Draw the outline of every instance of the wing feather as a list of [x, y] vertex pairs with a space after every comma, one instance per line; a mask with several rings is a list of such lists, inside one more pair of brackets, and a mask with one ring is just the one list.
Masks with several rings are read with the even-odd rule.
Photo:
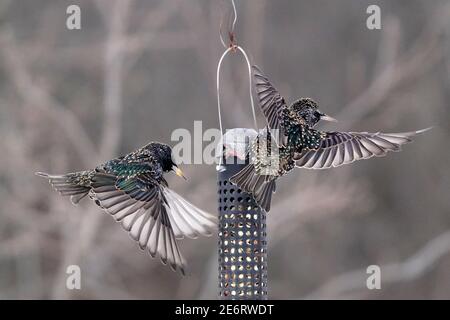
[[136, 241], [141, 249], [146, 249], [153, 258], [158, 254], [163, 264], [168, 264], [174, 270], [178, 270], [184, 275], [186, 267], [184, 259], [181, 254], [176, 240], [184, 237], [195, 238], [199, 235], [211, 235], [211, 229], [215, 228], [217, 224], [216, 218], [193, 205], [176, 193], [153, 179], [149, 172], [144, 172], [128, 177], [120, 177], [100, 171], [92, 180], [91, 196], [98, 205], [115, 218], [129, 234], [132, 239]]
[[351, 163], [356, 160], [367, 159], [375, 156], [380, 157], [384, 156], [390, 151], [400, 151], [403, 144], [411, 142], [413, 136], [428, 130], [428, 129], [402, 133], [392, 133], [344, 132], [327, 132], [320, 145], [317, 150], [306, 150], [300, 153], [296, 154], [294, 158], [296, 166], [311, 169], [326, 169], [332, 167], [337, 167], [346, 164]]
[[253, 72], [255, 84], [255, 87], [261, 108], [265, 117], [270, 128], [280, 130], [280, 137], [282, 136], [281, 131], [282, 129], [280, 123], [282, 110], [287, 107], [284, 99], [277, 90], [271, 83], [268, 79], [257, 66], [253, 66]]

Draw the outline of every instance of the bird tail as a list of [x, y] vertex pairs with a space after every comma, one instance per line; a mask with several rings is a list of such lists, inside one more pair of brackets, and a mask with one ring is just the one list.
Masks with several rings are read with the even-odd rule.
[[263, 175], [257, 173], [253, 164], [248, 164], [239, 172], [230, 178], [230, 182], [236, 185], [246, 192], [252, 194], [255, 200], [266, 212], [270, 212], [271, 201], [272, 195], [276, 190], [276, 185], [275, 181], [276, 177], [271, 175]]
[[51, 175], [47, 173], [39, 172], [35, 172], [36, 175], [47, 179], [52, 187], [63, 196], [70, 196], [71, 202], [75, 205], [88, 194], [90, 190], [89, 181], [89, 176], [91, 173], [91, 171], [82, 171], [80, 172], [70, 173], [62, 175]]

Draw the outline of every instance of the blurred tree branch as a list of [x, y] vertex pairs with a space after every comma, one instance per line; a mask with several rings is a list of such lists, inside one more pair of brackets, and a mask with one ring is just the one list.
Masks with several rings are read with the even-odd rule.
[[[105, 50], [104, 81], [104, 96], [103, 127], [100, 144], [100, 151], [99, 156], [95, 157], [98, 162], [101, 158], [105, 161], [116, 153], [120, 142], [122, 127], [121, 117], [122, 113], [122, 82], [123, 76], [122, 71], [125, 56], [121, 46], [126, 35], [127, 22], [129, 17], [130, 0], [115, 0], [113, 4], [102, 2], [103, 6], [100, 7], [100, 11], [104, 14], [108, 12], [108, 19], [103, 19], [107, 26], [107, 40]], [[81, 219], [79, 236], [77, 240], [70, 236], [66, 238], [66, 248], [63, 250], [64, 254], [60, 267], [54, 282], [53, 291], [53, 298], [67, 297], [68, 292], [65, 287], [66, 269], [68, 265], [77, 263], [80, 259], [82, 252], [91, 245], [94, 240], [101, 221], [102, 215], [96, 213], [94, 214], [87, 214]]]
[[401, 56], [397, 58], [395, 46], [398, 41], [398, 25], [394, 18], [390, 18], [383, 31], [385, 41], [380, 43], [380, 49], [377, 69], [383, 70], [379, 72], [365, 91], [341, 110], [338, 116], [339, 119], [345, 119], [345, 123], [350, 125], [357, 122], [380, 104], [387, 96], [391, 92], [405, 82], [418, 77], [433, 66], [443, 58], [443, 51], [439, 50], [442, 44], [440, 40], [443, 33], [448, 27], [449, 23], [448, 18], [450, 14], [450, 4], [447, 3], [435, 11], [434, 18], [430, 19], [429, 25], [425, 27], [422, 33], [408, 51]]
[[[63, 22], [65, 4], [27, 4], [34, 13], [20, 12], [28, 20], [14, 21], [22, 4], [18, 1], [9, 1], [9, 6], [0, 5], [2, 29], [0, 33], [0, 75], [3, 81], [0, 113], [1, 149], [6, 156], [0, 158], [0, 200], [2, 204], [0, 262], [7, 271], [0, 278], [0, 287], [12, 297], [79, 298], [188, 297], [213, 298], [217, 291], [217, 257], [212, 240], [199, 243], [183, 242], [183, 253], [195, 270], [188, 280], [179, 278], [143, 254], [112, 219], [103, 218], [98, 208], [90, 202], [76, 208], [50, 191], [44, 181], [32, 178], [33, 170], [47, 168], [53, 172], [64, 172], [78, 165], [91, 167], [116, 155], [120, 144], [125, 148], [135, 147], [137, 133], [128, 133], [121, 127], [141, 122], [140, 137], [159, 133], [154, 126], [173, 127], [173, 122], [163, 122], [161, 118], [174, 119], [174, 109], [165, 103], [180, 103], [205, 121], [217, 121], [211, 105], [215, 100], [214, 73], [221, 47], [218, 35], [220, 13], [215, 2], [174, 0], [152, 2], [136, 1], [82, 0], [81, 4], [85, 18], [82, 32], [71, 33], [54, 25]], [[442, 147], [448, 139], [447, 129], [432, 132], [431, 143], [415, 144], [420, 154], [413, 159], [418, 169], [410, 180], [392, 186], [402, 168], [385, 160], [381, 165], [358, 164], [359, 168], [344, 168], [323, 173], [297, 172], [280, 183], [268, 221], [270, 252], [310, 250], [292, 243], [305, 226], [340, 232], [327, 225], [348, 214], [367, 211], [374, 213], [373, 204], [391, 209], [397, 204], [396, 215], [384, 220], [380, 211], [360, 220], [378, 222], [380, 226], [358, 224], [355, 230], [342, 218], [349, 235], [370, 240], [370, 235], [359, 235], [372, 229], [383, 230], [383, 239], [372, 237], [387, 242], [389, 231], [384, 223], [392, 223], [395, 233], [399, 224], [413, 228], [422, 205], [433, 202], [433, 218], [426, 218], [427, 228], [415, 237], [398, 236], [399, 243], [377, 254], [384, 256], [398, 255], [423, 241], [447, 222], [448, 200], [438, 194], [448, 186], [448, 176], [445, 165], [436, 168], [420, 157], [425, 153], [434, 164], [448, 158], [448, 152]], [[410, 108], [409, 99], [418, 98], [412, 91], [421, 90], [435, 118], [447, 119], [448, 92], [440, 87], [439, 69], [448, 55], [443, 49], [443, 35], [448, 47], [448, 4], [426, 4], [430, 10], [421, 15], [428, 22], [413, 29], [408, 24], [412, 16], [384, 16], [380, 42], [375, 44], [376, 54], [359, 54], [363, 77], [352, 77], [353, 91], [349, 103], [338, 117], [344, 126], [395, 123], [403, 112], [401, 104], [384, 102], [395, 99]], [[257, 0], [242, 2], [239, 7], [238, 40], [261, 64], [282, 72], [286, 81], [301, 88], [307, 83], [318, 84], [316, 94], [322, 99], [333, 99], [335, 92], [323, 84], [322, 63], [339, 63], [367, 42], [357, 36], [347, 48], [348, 32], [339, 31], [342, 21], [355, 20], [359, 9], [351, 5], [342, 10], [324, 2], [317, 6], [326, 20], [330, 11], [338, 20], [335, 31], [330, 31], [330, 21], [315, 29], [316, 42], [333, 35], [332, 41], [320, 43], [320, 48], [337, 51], [311, 58], [312, 51], [302, 44], [308, 34], [301, 28], [312, 19], [301, 11], [310, 5], [283, 1], [275, 3]], [[248, 124], [247, 84], [240, 85], [242, 61], [238, 58], [229, 60], [222, 82], [227, 86], [223, 97], [231, 102], [226, 122], [233, 125]], [[208, 208], [214, 208], [213, 168], [193, 166], [189, 185], [171, 184]], [[271, 297], [293, 297], [306, 278], [301, 269], [295, 275], [300, 283], [274, 282], [283, 275], [287, 263], [297, 263], [304, 257], [300, 254], [271, 261], [272, 293], [281, 284], [283, 290]], [[70, 292], [64, 289], [66, 264], [79, 264], [88, 283], [81, 293]], [[408, 211], [403, 199], [411, 197], [411, 180], [423, 184], [418, 190], [434, 189], [437, 195], [417, 198], [417, 210]], [[345, 243], [327, 244], [327, 248], [341, 250], [337, 254], [353, 267], [360, 265], [360, 255], [349, 253]], [[324, 252], [317, 256], [314, 286], [334, 270], [319, 268], [324, 262], [339, 258]], [[31, 274], [15, 273], [18, 265], [28, 263], [28, 254], [41, 257], [42, 267]], [[154, 99], [159, 104], [157, 121], [136, 105]], [[284, 56], [291, 58], [281, 63], [288, 66], [300, 63], [309, 76], [302, 78], [279, 65]], [[183, 84], [180, 89], [167, 82], [175, 75], [187, 75], [200, 82]], [[300, 9], [303, 18], [283, 24], [279, 18]], [[389, 14], [404, 10], [410, 13], [422, 9], [421, 5], [412, 4], [407, 8], [395, 7]], [[410, 114], [405, 124], [424, 121], [423, 114]], [[363, 82], [364, 70], [375, 70], [368, 86]], [[325, 70], [331, 81], [341, 80], [342, 73], [332, 74], [337, 70]], [[307, 239], [313, 245], [328, 238], [324, 234]], [[156, 72], [147, 65], [161, 62], [168, 63]], [[378, 179], [385, 179], [390, 183], [380, 192]], [[339, 297], [358, 293], [356, 289], [341, 293]], [[400, 45], [407, 39], [412, 39], [406, 50]], [[372, 243], [361, 254], [372, 254]], [[448, 275], [436, 275], [444, 285]], [[389, 196], [399, 197], [394, 204], [389, 204]], [[98, 104], [98, 82], [103, 101]], [[326, 198], [320, 203], [310, 200], [318, 197]], [[40, 292], [36, 286], [41, 282], [45, 283]], [[380, 174], [388, 165], [391, 171]], [[280, 24], [286, 33], [279, 34]], [[178, 100], [166, 98], [178, 95]], [[358, 176], [364, 167], [364, 177]]]
[[[450, 231], [446, 231], [433, 239], [406, 260], [401, 262], [380, 266], [381, 272], [381, 283], [383, 288], [388, 284], [406, 281], [412, 281], [420, 277], [430, 270], [437, 262], [450, 252]], [[328, 281], [301, 299], [321, 299], [338, 298], [343, 295], [347, 295], [355, 291], [363, 289], [368, 290], [366, 286], [366, 281], [369, 276], [364, 269], [347, 272], [337, 276]]]
[[15, 85], [19, 94], [25, 102], [24, 107], [29, 108], [41, 108], [42, 114], [52, 119], [54, 124], [58, 126], [65, 133], [67, 137], [72, 143], [86, 165], [92, 164], [91, 160], [97, 153], [95, 147], [76, 115], [69, 109], [63, 107], [52, 97], [44, 90], [40, 88], [33, 80], [28, 70], [29, 64], [25, 59], [23, 52], [15, 45], [14, 37], [11, 32], [5, 31], [0, 39], [2, 53], [6, 63], [4, 64]]

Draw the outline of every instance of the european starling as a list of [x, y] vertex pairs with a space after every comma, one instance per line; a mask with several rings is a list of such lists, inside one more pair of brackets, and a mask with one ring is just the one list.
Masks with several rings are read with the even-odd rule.
[[[315, 130], [314, 126], [321, 120], [336, 121], [335, 119], [319, 111], [317, 103], [309, 98], [301, 98], [289, 106], [268, 79], [257, 67], [253, 66], [255, 84], [260, 106], [266, 118], [268, 126], [250, 145], [248, 159], [250, 163], [238, 173], [229, 180], [245, 191], [252, 194], [259, 205], [268, 212], [270, 207], [272, 193], [275, 192], [275, 180], [297, 167], [312, 169], [326, 169], [343, 165], [358, 160], [384, 156], [389, 151], [400, 151], [401, 145], [412, 141], [412, 137], [429, 129], [403, 133], [331, 132]], [[278, 154], [274, 153], [273, 146], [278, 149]]]
[[210, 236], [211, 230], [217, 226], [216, 218], [193, 205], [169, 188], [164, 176], [165, 172], [173, 171], [179, 176], [184, 177], [182, 172], [175, 163], [172, 157], [172, 151], [170, 146], [156, 142], [151, 142], [145, 146], [127, 155], [116, 158], [98, 166], [94, 169], [61, 175], [53, 175], [38, 172], [37, 175], [47, 178], [52, 186], [63, 196], [70, 196], [72, 203], [76, 204], [87, 195], [100, 207], [113, 216], [139, 245], [141, 249], [147, 249], [153, 258], [158, 253], [163, 263], [169, 264], [174, 271], [179, 270], [184, 276], [185, 272], [185, 260], [181, 254], [176, 240], [186, 237], [195, 238], [199, 235]]

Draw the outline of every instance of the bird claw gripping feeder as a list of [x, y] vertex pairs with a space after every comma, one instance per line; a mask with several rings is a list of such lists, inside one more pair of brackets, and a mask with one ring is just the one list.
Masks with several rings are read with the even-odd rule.
[[[219, 223], [218, 229], [219, 295], [221, 299], [230, 300], [242, 300], [251, 299], [258, 300], [267, 299], [267, 251], [266, 228], [266, 213], [256, 202], [253, 196], [243, 191], [237, 186], [231, 183], [229, 179], [234, 175], [242, 170], [248, 162], [247, 151], [249, 146], [249, 142], [257, 136], [257, 132], [252, 129], [237, 128], [229, 130], [224, 136], [221, 119], [220, 90], [220, 70], [223, 59], [230, 52], [242, 54], [247, 62], [249, 77], [249, 91], [255, 130], [257, 126], [252, 94], [252, 76], [250, 62], [244, 50], [235, 44], [234, 34], [231, 30], [228, 34], [230, 38], [230, 46], [226, 46], [221, 36], [221, 40], [226, 49], [219, 61], [217, 69], [217, 97], [219, 121], [222, 139], [218, 146], [219, 165], [217, 166], [218, 176], [218, 201]], [[236, 9], [232, 1], [234, 14], [233, 29], [236, 19]]]

